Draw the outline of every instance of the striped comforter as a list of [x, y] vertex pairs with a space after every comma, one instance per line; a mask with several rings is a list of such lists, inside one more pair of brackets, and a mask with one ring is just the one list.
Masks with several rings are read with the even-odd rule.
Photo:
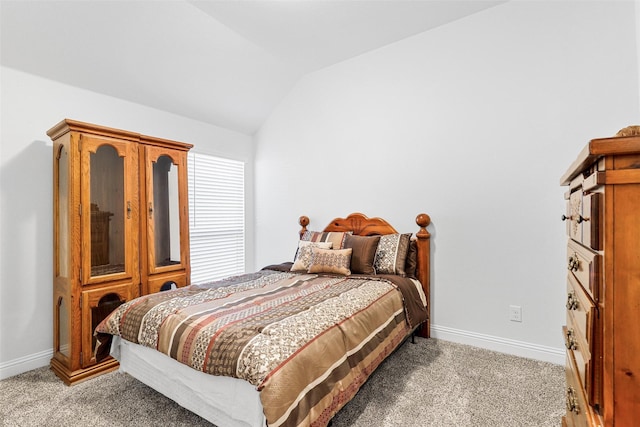
[[415, 285], [408, 279], [398, 277], [392, 280], [362, 276], [342, 277], [263, 270], [257, 273], [236, 277], [226, 281], [188, 287], [144, 296], [121, 305], [97, 327], [98, 355], [107, 354], [111, 335], [118, 335], [129, 341], [153, 348], [195, 369], [214, 375], [230, 376], [248, 381], [259, 390], [268, 426], [326, 425], [336, 412], [350, 400], [372, 372], [402, 341], [413, 328], [426, 319], [426, 310], [415, 309], [423, 304], [409, 304], [409, 311], [403, 301], [419, 298]]

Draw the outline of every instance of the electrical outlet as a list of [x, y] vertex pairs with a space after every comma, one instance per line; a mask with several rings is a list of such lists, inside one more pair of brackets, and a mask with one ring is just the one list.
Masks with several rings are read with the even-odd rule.
[[509, 320], [515, 322], [522, 322], [522, 311], [521, 306], [511, 305], [509, 307]]

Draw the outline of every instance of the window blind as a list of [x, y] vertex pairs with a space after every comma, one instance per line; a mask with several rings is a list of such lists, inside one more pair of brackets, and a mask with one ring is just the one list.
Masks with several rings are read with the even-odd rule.
[[245, 227], [244, 180], [244, 162], [220, 158], [200, 153], [190, 152], [188, 156], [189, 192], [191, 284], [203, 283], [233, 275], [244, 273], [245, 263]]

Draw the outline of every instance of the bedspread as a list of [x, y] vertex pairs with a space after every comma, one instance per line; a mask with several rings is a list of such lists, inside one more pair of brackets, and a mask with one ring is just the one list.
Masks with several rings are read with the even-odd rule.
[[192, 286], [145, 296], [123, 304], [106, 318], [96, 329], [98, 356], [107, 354], [111, 335], [119, 335], [126, 340], [153, 348], [195, 369], [211, 374], [240, 378], [253, 384], [259, 390], [268, 426], [326, 425], [336, 412], [349, 401], [374, 370], [426, 316], [410, 304], [408, 317], [403, 301], [413, 298], [412, 284], [394, 280], [395, 284], [383, 278], [330, 276], [265, 270], [224, 281]]

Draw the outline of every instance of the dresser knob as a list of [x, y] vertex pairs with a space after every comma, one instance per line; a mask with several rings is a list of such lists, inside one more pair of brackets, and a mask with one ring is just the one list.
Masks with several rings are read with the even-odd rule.
[[580, 413], [580, 409], [577, 398], [575, 390], [573, 387], [568, 387], [566, 391], [566, 402], [567, 410], [571, 412], [574, 412], [576, 415]]
[[563, 214], [562, 217], [562, 221], [566, 221], [568, 218], [569, 220], [573, 218], [571, 216], [567, 216]]
[[579, 269], [580, 263], [579, 259], [576, 253], [573, 256], [569, 257], [568, 262], [568, 266], [567, 268], [571, 271], [576, 271]]
[[579, 215], [577, 220], [577, 224], [578, 222], [579, 224], [585, 221], [588, 221], [588, 218], [584, 218], [583, 216]]
[[577, 344], [575, 340], [574, 331], [573, 329], [569, 329], [566, 333], [565, 338], [565, 345], [567, 349], [572, 350], [576, 350], [577, 348]]
[[570, 291], [567, 296], [566, 308], [569, 310], [577, 310], [579, 305], [579, 303], [578, 299], [577, 299], [574, 291]]

